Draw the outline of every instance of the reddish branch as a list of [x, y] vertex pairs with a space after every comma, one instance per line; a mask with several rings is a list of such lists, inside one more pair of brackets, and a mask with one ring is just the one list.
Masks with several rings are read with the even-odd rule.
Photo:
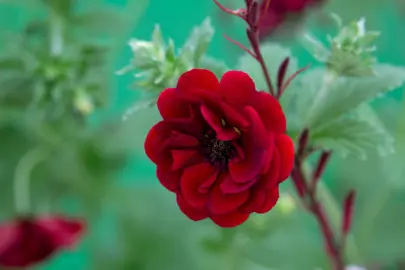
[[304, 130], [300, 137], [298, 150], [296, 154], [294, 167], [291, 176], [299, 196], [303, 203], [311, 214], [312, 213], [316, 219], [320, 227], [325, 244], [326, 251], [329, 257], [334, 270], [344, 270], [343, 250], [339, 244], [338, 239], [334, 232], [329, 219], [325, 212], [321, 203], [317, 198], [316, 189], [317, 182], [325, 168], [328, 160], [330, 156], [330, 152], [323, 152], [318, 162], [318, 164], [310, 181], [309, 182], [303, 169], [304, 162], [311, 152], [307, 150], [307, 147], [309, 139], [309, 130]]
[[[321, 202], [317, 199], [316, 190], [316, 186], [324, 171], [331, 153], [323, 151], [311, 179], [308, 179], [303, 169], [303, 165], [310, 154], [317, 149], [309, 147], [309, 130], [305, 129], [301, 134], [298, 142], [299, 146], [296, 153], [294, 167], [291, 173], [291, 177], [293, 181], [298, 194], [303, 204], [306, 208], [316, 219], [320, 227], [325, 244], [325, 248], [334, 270], [344, 270], [345, 266], [344, 261], [344, 242], [350, 228], [353, 204], [354, 204], [354, 193], [352, 190], [347, 196], [344, 204], [344, 208], [341, 235], [340, 239], [335, 232], [334, 232], [329, 219], [325, 212]], [[262, 9], [258, 0], [245, 0], [246, 8], [231, 10], [221, 5], [217, 0], [213, 0], [219, 7], [219, 8], [225, 12], [243, 19], [248, 25], [246, 32], [252, 49], [249, 49], [238, 42], [226, 36], [226, 38], [256, 59], [260, 65], [264, 75], [268, 89], [271, 95], [279, 99], [293, 79], [300, 73], [308, 68], [309, 66], [300, 69], [285, 80], [286, 70], [287, 72], [289, 61], [288, 57], [280, 65], [277, 76], [277, 89], [275, 90], [267, 67], [260, 49], [259, 42], [259, 25], [261, 17], [267, 10], [270, 4], [271, 0], [266, 0]]]

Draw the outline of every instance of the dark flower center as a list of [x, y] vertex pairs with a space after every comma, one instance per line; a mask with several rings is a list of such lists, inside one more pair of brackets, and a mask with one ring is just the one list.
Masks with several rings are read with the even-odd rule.
[[224, 170], [227, 169], [228, 164], [231, 159], [236, 156], [236, 150], [232, 142], [233, 141], [228, 141], [218, 140], [213, 132], [208, 134], [203, 135], [201, 139], [201, 144], [203, 153], [208, 161], [209, 162], [220, 170]]

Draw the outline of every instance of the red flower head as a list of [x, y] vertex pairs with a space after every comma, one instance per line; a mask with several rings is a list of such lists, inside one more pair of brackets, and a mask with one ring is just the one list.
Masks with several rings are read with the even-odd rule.
[[[259, 26], [260, 30], [259, 34], [261, 39], [263, 39], [271, 35], [276, 31], [282, 26], [287, 23], [292, 23], [300, 21], [304, 16], [305, 12], [310, 8], [319, 5], [327, 0], [271, 0], [270, 4], [267, 10], [263, 15], [260, 21], [260, 25]], [[261, 0], [261, 10], [263, 11], [266, 7], [266, 3], [269, 0]]]
[[286, 120], [279, 102], [266, 92], [256, 91], [255, 84], [246, 73], [238, 71], [228, 71], [222, 78], [220, 82], [212, 72], [202, 69], [194, 69], [185, 73], [180, 77], [176, 88], [165, 89], [158, 98], [157, 106], [163, 119], [150, 130], [145, 142], [146, 155], [157, 165], [157, 176], [163, 186], [177, 195], [177, 202], [182, 212], [191, 219], [196, 221], [208, 218], [221, 227], [235, 227], [246, 221], [251, 213], [266, 213], [277, 203], [279, 195], [278, 185], [289, 176], [293, 165], [294, 147], [290, 138], [284, 134], [286, 127]]
[[0, 266], [5, 267], [28, 267], [45, 260], [60, 249], [69, 248], [75, 244], [81, 236], [84, 229], [84, 223], [80, 220], [73, 220], [62, 217], [54, 216], [49, 217], [31, 218], [20, 218], [12, 222], [4, 224], [0, 224]]

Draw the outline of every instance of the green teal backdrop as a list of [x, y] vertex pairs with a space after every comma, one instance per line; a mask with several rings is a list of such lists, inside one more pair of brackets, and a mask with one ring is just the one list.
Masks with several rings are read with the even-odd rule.
[[[237, 48], [232, 46], [222, 38], [221, 32], [240, 40], [244, 40], [244, 33], [239, 22], [232, 21], [228, 24], [223, 23], [218, 16], [218, 10], [211, 0], [195, 0], [191, 1], [181, 0], [150, 0], [145, 11], [136, 25], [126, 38], [136, 37], [140, 39], [149, 39], [155, 23], [160, 24], [166, 38], [171, 37], [179, 47], [184, 41], [194, 25], [200, 24], [205, 17], [211, 16], [216, 29], [216, 33], [208, 53], [212, 56], [222, 59], [231, 67], [235, 65], [241, 53]], [[374, 0], [372, 4], [365, 0], [359, 1], [355, 8], [349, 3], [353, 0], [346, 0], [331, 5], [327, 10], [332, 10], [347, 19], [355, 19], [366, 15], [368, 28], [382, 31], [382, 35], [378, 43], [378, 59], [382, 62], [388, 62], [400, 65], [405, 65], [405, 37], [403, 28], [404, 20], [400, 11], [393, 2]], [[112, 103], [108, 113], [115, 114], [121, 114], [139, 98], [139, 93], [129, 88], [133, 78], [131, 75], [117, 76], [112, 72], [128, 64], [131, 57], [131, 52], [125, 41], [120, 46], [118, 56], [114, 64], [114, 70], [110, 71], [114, 81], [111, 87]], [[91, 245], [91, 241], [84, 241], [80, 248], [72, 252], [67, 252], [54, 258], [44, 269], [53, 270], [81, 270], [90, 269], [89, 262]], [[154, 179], [154, 166], [143, 156], [143, 152], [136, 153], [131, 163], [121, 175], [122, 180], [121, 184], [132, 183], [154, 185], [158, 183]], [[11, 31], [19, 26], [14, 21], [20, 22], [24, 15], [23, 11], [10, 8], [4, 8], [0, 7], [0, 23], [4, 26], [2, 30]], [[113, 223], [113, 216], [107, 212], [105, 216], [99, 223], [99, 229], [90, 237], [100, 237], [107, 238], [112, 233]], [[303, 49], [295, 43], [293, 50], [302, 65], [316, 61]], [[319, 37], [323, 36], [333, 28], [315, 28], [315, 34]], [[125, 6], [128, 1], [120, 0], [103, 1]], [[401, 98], [398, 91], [390, 94], [397, 99]], [[346, 4], [350, 4], [350, 10], [345, 9]], [[332, 189], [334, 184], [329, 183]], [[13, 18], [13, 24], [9, 23]]]

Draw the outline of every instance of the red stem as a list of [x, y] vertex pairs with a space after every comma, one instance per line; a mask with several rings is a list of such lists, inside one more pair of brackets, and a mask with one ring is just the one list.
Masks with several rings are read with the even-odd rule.
[[304, 156], [298, 156], [296, 160], [295, 168], [293, 168], [299, 172], [298, 174], [292, 174], [291, 177], [297, 178], [297, 175], [299, 179], [294, 179], [294, 181], [299, 181], [304, 183], [308, 189], [306, 193], [306, 197], [300, 197], [300, 198], [304, 204], [308, 204], [308, 208], [314, 216], [319, 224], [326, 247], [326, 251], [332, 264], [333, 270], [344, 270], [343, 251], [338, 245], [338, 237], [334, 233], [329, 219], [325, 212], [321, 203], [316, 196], [316, 186], [307, 185], [305, 183], [308, 183], [305, 177], [302, 166], [304, 160]]
[[[338, 245], [337, 237], [335, 236], [328, 218], [324, 211], [322, 206], [316, 197], [316, 185], [307, 185], [307, 181], [302, 166], [303, 162], [312, 150], [307, 148], [307, 142], [301, 144], [301, 148], [296, 154], [294, 168], [290, 178], [293, 178], [297, 192], [301, 195], [300, 198], [317, 220], [321, 229], [326, 246], [328, 254], [334, 270], [344, 270], [343, 251]], [[258, 14], [257, 13], [257, 6], [248, 8], [247, 14], [242, 10], [232, 11], [220, 5], [218, 1], [214, 0], [215, 3], [224, 11], [230, 14], [238, 16], [245, 20], [248, 24], [247, 35], [252, 48], [252, 51], [251, 51], [239, 43], [232, 40], [231, 41], [246, 51], [259, 62], [269, 90], [270, 94], [278, 99], [295, 76], [305, 69], [305, 68], [295, 73], [282, 87], [276, 95], [270, 76], [268, 69], [261, 53], [259, 41], [259, 30], [260, 20], [264, 12], [266, 12], [271, 0], [267, 0], [265, 8]], [[259, 15], [258, 20], [256, 20], [257, 16]]]
[[[271, 95], [275, 97], [276, 97], [275, 93], [269, 74], [268, 69], [266, 65], [262, 55], [260, 49], [256, 51], [255, 52], [257, 61], [258, 61], [261, 67], [264, 74], [267, 86]], [[277, 98], [279, 98], [278, 96]]]

